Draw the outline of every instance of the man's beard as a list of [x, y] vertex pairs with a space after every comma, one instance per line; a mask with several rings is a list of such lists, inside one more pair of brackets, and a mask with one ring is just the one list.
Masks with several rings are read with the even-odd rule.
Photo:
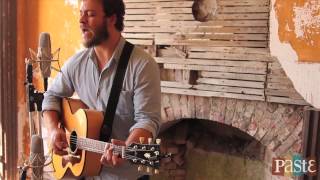
[[100, 26], [94, 30], [92, 30], [93, 34], [93, 37], [90, 39], [86, 41], [85, 39], [83, 43], [83, 44], [86, 48], [90, 48], [98, 45], [105, 40], [107, 40], [109, 37], [109, 33], [106, 27], [106, 23], [102, 24], [102, 26]]

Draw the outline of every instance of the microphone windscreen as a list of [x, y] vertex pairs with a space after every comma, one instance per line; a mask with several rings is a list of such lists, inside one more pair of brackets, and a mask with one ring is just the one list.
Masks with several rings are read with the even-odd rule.
[[51, 43], [50, 34], [45, 32], [42, 32], [39, 37], [39, 41], [37, 57], [39, 58], [40, 62], [40, 68], [42, 75], [43, 78], [49, 78], [51, 73], [51, 62], [52, 58], [51, 49]]
[[46, 50], [46, 52], [51, 53], [51, 43], [50, 34], [45, 32], [42, 32], [39, 37], [39, 46], [37, 46]]
[[31, 139], [31, 152], [34, 153], [43, 153], [43, 142], [42, 138], [38, 135], [33, 135]]
[[31, 150], [30, 154], [29, 161], [30, 164], [32, 169], [31, 180], [38, 180], [43, 179], [43, 168], [45, 160], [44, 154], [43, 151], [43, 142], [42, 138], [38, 135], [32, 135], [31, 142], [31, 146], [30, 150]]

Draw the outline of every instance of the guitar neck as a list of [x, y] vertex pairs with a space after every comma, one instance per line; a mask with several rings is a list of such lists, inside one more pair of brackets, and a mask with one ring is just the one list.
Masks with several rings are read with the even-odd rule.
[[160, 140], [155, 143], [157, 144], [153, 144], [150, 140], [148, 144], [143, 144], [133, 143], [128, 146], [129, 147], [116, 145], [109, 143], [93, 139], [81, 137], [77, 136], [75, 131], [73, 131], [70, 136], [70, 148], [72, 151], [76, 151], [76, 149], [79, 149], [91, 152], [102, 154], [105, 152], [105, 145], [109, 145], [113, 148], [113, 153], [116, 153], [121, 156], [121, 158], [128, 160], [132, 163], [137, 164], [145, 165], [149, 167], [155, 168], [159, 168], [160, 164], [160, 159], [163, 157], [168, 157], [171, 155], [160, 155]]
[[[137, 145], [139, 144], [127, 147], [125, 146], [120, 146], [105, 142], [87, 138], [81, 137], [77, 137], [76, 143], [78, 149], [84, 150], [96, 153], [103, 154], [104, 152], [105, 147], [108, 143], [113, 149], [113, 153], [115, 153], [119, 154], [122, 158], [136, 162], [137, 161], [142, 162], [142, 164], [147, 163], [155, 163], [151, 161], [157, 161], [156, 163], [158, 164], [159, 155], [160, 155], [159, 149], [158, 145], [141, 145], [143, 144]], [[74, 139], [71, 139], [71, 141], [75, 141], [75, 137]]]
[[126, 147], [124, 146], [119, 146], [109, 143], [92, 139], [80, 137], [78, 137], [77, 140], [77, 147], [80, 149], [88, 151], [97, 153], [102, 154], [104, 153], [105, 146], [108, 144], [110, 144], [112, 147], [113, 145], [113, 151], [122, 155], [126, 149]]

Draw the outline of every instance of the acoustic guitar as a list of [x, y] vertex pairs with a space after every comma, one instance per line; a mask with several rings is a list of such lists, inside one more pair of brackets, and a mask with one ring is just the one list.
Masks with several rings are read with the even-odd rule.
[[[63, 115], [62, 120], [67, 136], [67, 140], [69, 144], [69, 154], [65, 156], [61, 156], [53, 153], [52, 158], [52, 163], [54, 170], [54, 175], [57, 179], [61, 179], [65, 177], [75, 177], [75, 178], [87, 176], [95, 176], [100, 173], [102, 166], [100, 162], [101, 154], [103, 154], [106, 142], [98, 141], [100, 133], [99, 133], [103, 120], [103, 112], [88, 109], [86, 105], [79, 100], [65, 98], [62, 103]], [[112, 145], [114, 149], [114, 152], [118, 153], [123, 158], [134, 164], [146, 166], [146, 170], [149, 174], [153, 168], [155, 173], [159, 173], [158, 169], [160, 165], [160, 159], [170, 155], [160, 155], [160, 139], [156, 139], [156, 143], [152, 143], [150, 138], [147, 144], [143, 144], [144, 139], [140, 138], [140, 143], [134, 143], [127, 147]], [[138, 170], [141, 170], [142, 166], [139, 166]]]

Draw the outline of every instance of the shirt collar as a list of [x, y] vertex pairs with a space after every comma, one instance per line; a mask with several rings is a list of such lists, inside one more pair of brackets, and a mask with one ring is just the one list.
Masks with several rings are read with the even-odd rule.
[[114, 59], [117, 61], [115, 62], [119, 62], [120, 57], [122, 53], [122, 51], [124, 47], [125, 43], [125, 39], [121, 36], [120, 35], [120, 39], [111, 58], [111, 60]]
[[[125, 39], [121, 36], [120, 35], [120, 39], [111, 57], [109, 61], [106, 65], [106, 67], [108, 67], [112, 64], [110, 63], [116, 62], [118, 63], [123, 49], [125, 44]], [[88, 50], [90, 51], [89, 56], [89, 57], [97, 66], [97, 61], [95, 52], [93, 47], [92, 47]]]

